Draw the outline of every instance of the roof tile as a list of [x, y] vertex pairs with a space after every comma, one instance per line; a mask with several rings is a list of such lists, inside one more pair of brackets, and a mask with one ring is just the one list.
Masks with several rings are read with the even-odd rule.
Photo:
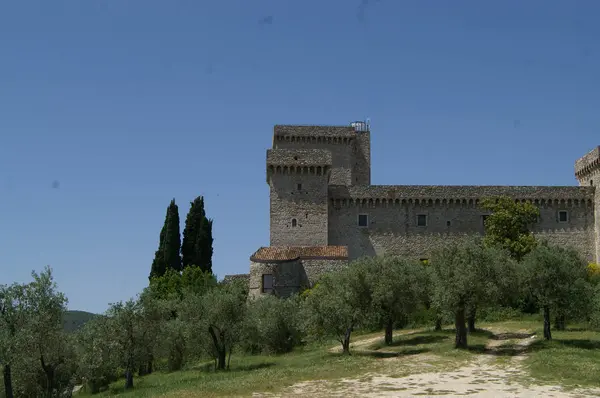
[[260, 262], [278, 262], [293, 261], [299, 259], [348, 259], [348, 250], [346, 246], [276, 246], [274, 247], [262, 247], [259, 249], [250, 257], [251, 261]]

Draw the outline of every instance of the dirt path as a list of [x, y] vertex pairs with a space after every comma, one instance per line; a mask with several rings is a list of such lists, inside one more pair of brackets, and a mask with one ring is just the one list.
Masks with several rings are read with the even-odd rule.
[[[412, 356], [410, 361], [414, 363], [416, 373], [402, 377], [394, 377], [382, 374], [366, 374], [361, 377], [332, 380], [317, 380], [293, 384], [278, 395], [254, 393], [253, 397], [427, 397], [456, 397], [463, 396], [489, 398], [487, 397], [538, 397], [561, 398], [600, 396], [600, 389], [582, 389], [566, 391], [560, 386], [548, 386], [526, 385], [518, 380], [527, 380], [527, 374], [520, 361], [526, 357], [525, 351], [528, 345], [535, 341], [537, 337], [525, 330], [510, 333], [500, 330], [491, 330], [495, 337], [485, 346], [489, 354], [510, 347], [512, 351], [522, 349], [523, 353], [512, 356], [506, 363], [497, 363], [495, 355], [481, 355], [473, 362], [454, 371], [428, 372], [427, 366], [433, 367], [436, 357], [429, 354]], [[382, 339], [378, 337], [358, 341], [353, 345], [355, 351]], [[399, 361], [395, 357], [385, 361]], [[402, 363], [406, 365], [406, 358], [402, 358]]]

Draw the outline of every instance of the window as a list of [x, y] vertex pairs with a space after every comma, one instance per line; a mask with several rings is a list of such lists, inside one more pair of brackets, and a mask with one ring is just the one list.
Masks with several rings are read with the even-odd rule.
[[594, 185], [593, 180], [590, 180], [590, 186], [593, 186]]
[[296, 227], [297, 225], [297, 221], [294, 217], [294, 220], [293, 218], [291, 222], [292, 226], [292, 227]]
[[489, 216], [490, 215], [483, 215], [482, 218], [482, 224], [484, 228], [485, 226], [486, 221]]
[[262, 292], [265, 293], [272, 293], [273, 291], [273, 275], [271, 274], [263, 274], [262, 277]]
[[366, 214], [359, 214], [358, 219], [358, 226], [361, 227], [368, 227], [368, 215]]
[[568, 212], [565, 210], [560, 210], [558, 214], [558, 221], [562, 223], [567, 222], [568, 222]]
[[448, 220], [446, 223], [447, 227], [451, 226], [451, 221]]
[[297, 185], [297, 190], [300, 191], [302, 190], [302, 185], [303, 184], [299, 183]]
[[423, 214], [419, 214], [418, 216], [417, 214], [417, 226], [422, 227], [428, 226], [427, 225], [427, 215]]

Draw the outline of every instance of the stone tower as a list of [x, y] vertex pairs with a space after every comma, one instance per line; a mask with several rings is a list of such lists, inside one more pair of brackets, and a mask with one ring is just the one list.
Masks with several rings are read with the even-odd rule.
[[576, 161], [575, 166], [575, 174], [580, 186], [595, 186], [594, 203], [595, 236], [595, 258], [597, 262], [600, 262], [600, 210], [600, 192], [597, 187], [600, 186], [600, 146], [598, 146]]
[[370, 184], [370, 136], [366, 123], [356, 122], [349, 126], [275, 126], [272, 149], [267, 150], [267, 181], [270, 187], [270, 246], [328, 246], [328, 191], [330, 185], [346, 186]]

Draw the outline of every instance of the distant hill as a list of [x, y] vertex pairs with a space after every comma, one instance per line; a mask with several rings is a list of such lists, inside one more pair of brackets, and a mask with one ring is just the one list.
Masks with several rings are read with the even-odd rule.
[[63, 324], [65, 331], [69, 332], [74, 331], [80, 328], [87, 322], [97, 316], [97, 314], [89, 313], [90, 312], [70, 310], [65, 313], [65, 315], [63, 320]]

